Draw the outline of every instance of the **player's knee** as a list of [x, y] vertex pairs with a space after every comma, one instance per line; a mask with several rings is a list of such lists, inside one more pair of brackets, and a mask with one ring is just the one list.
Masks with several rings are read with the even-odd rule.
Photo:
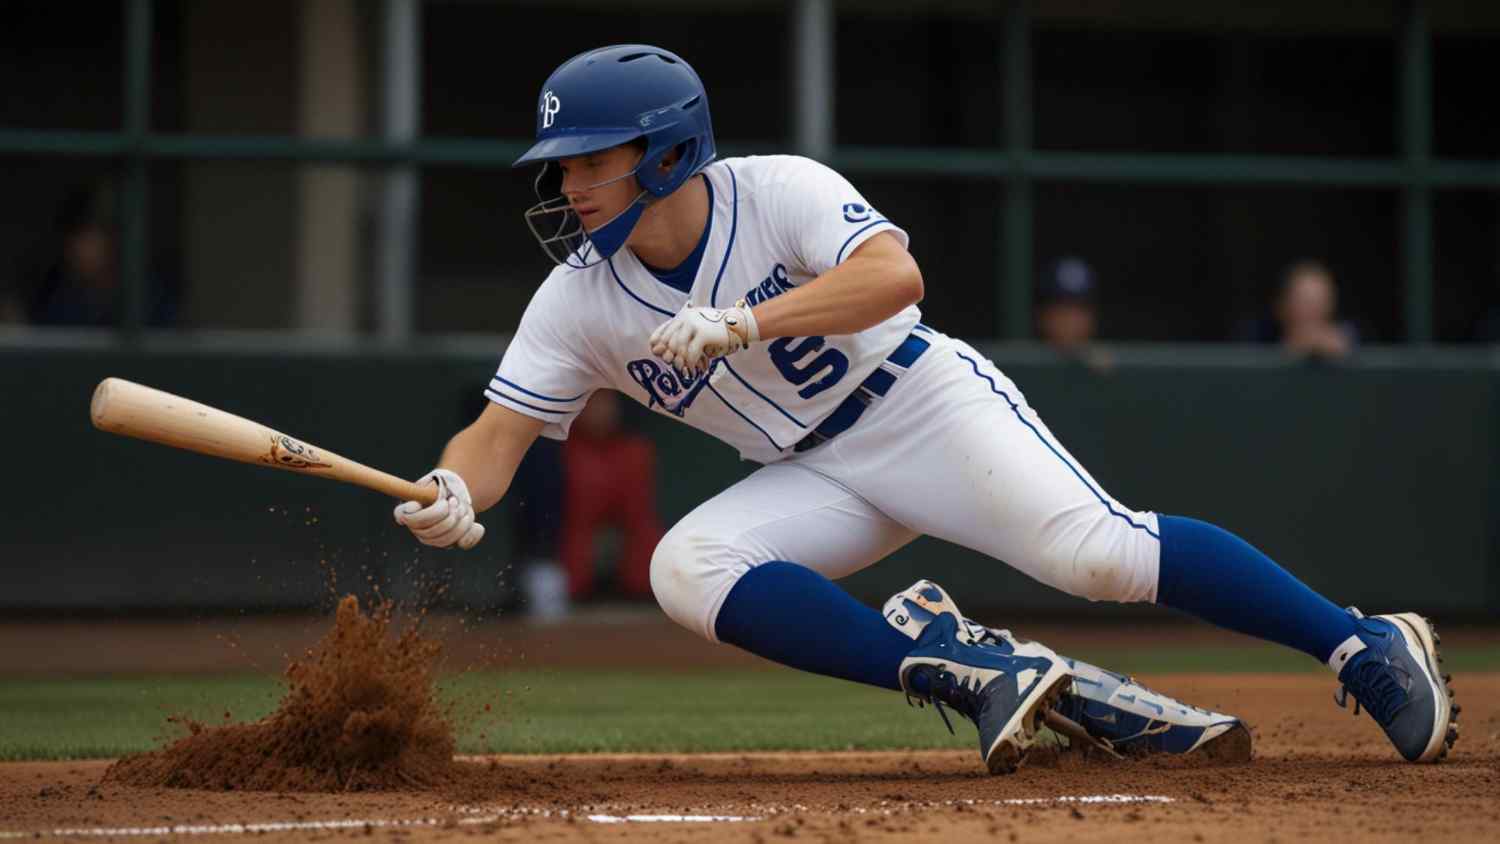
[[1082, 557], [1073, 560], [1065, 572], [1066, 588], [1071, 594], [1093, 601], [1108, 600], [1126, 602], [1139, 599], [1131, 597], [1129, 587], [1131, 576], [1129, 566], [1116, 560]]
[[682, 623], [673, 612], [673, 607], [679, 603], [679, 595], [686, 591], [685, 587], [690, 581], [690, 571], [694, 557], [692, 544], [684, 534], [675, 528], [663, 536], [653, 551], [649, 572], [651, 588], [658, 602], [667, 614]]
[[731, 587], [735, 578], [723, 560], [724, 543], [720, 540], [679, 524], [665, 534], [653, 552], [650, 568], [650, 582], [653, 593], [664, 612], [676, 622], [706, 638], [712, 638], [708, 617], [717, 595]]
[[1046, 566], [1054, 580], [1053, 585], [1073, 595], [1095, 601], [1136, 602], [1150, 600], [1155, 593], [1156, 561], [1143, 541], [1145, 537], [1122, 533], [1120, 528], [1129, 526], [1102, 523], [1083, 533], [1082, 539], [1056, 541], [1048, 544]]

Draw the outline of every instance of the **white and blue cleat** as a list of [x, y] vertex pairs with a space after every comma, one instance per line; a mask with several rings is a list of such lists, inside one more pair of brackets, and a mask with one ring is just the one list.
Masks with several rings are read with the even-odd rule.
[[[1141, 685], [1130, 678], [1081, 661], [1058, 656], [1066, 671], [1066, 681], [1041, 715], [1046, 724], [1056, 733], [1116, 755], [1177, 754], [1192, 753], [1225, 762], [1246, 762], [1251, 758], [1252, 738], [1248, 727], [1238, 718], [1182, 703]], [[888, 622], [912, 638], [920, 638], [933, 621], [947, 614], [957, 619], [956, 639], [963, 644], [999, 649], [1004, 652], [1035, 648], [1051, 651], [999, 629], [990, 628], [963, 617], [951, 597], [933, 582], [922, 580], [887, 601], [883, 611]]]
[[[1055, 708], [1055, 712], [1083, 729], [1091, 739], [1107, 748], [1124, 755], [1179, 754], [1193, 753], [1224, 762], [1245, 762], [1251, 758], [1251, 735], [1246, 725], [1238, 718], [1184, 703], [1149, 689], [1129, 677], [1066, 657], [1074, 682]], [[1053, 728], [1066, 733], [1061, 724], [1053, 724]]]
[[1439, 638], [1426, 618], [1410, 613], [1365, 617], [1353, 607], [1348, 610], [1357, 620], [1358, 632], [1336, 650], [1329, 663], [1338, 670], [1341, 688], [1334, 698], [1342, 708], [1351, 694], [1355, 698], [1354, 714], [1362, 707], [1377, 721], [1403, 758], [1413, 762], [1434, 762], [1443, 758], [1458, 738], [1457, 716], [1460, 710], [1449, 687], [1450, 676], [1440, 672]]
[[1071, 681], [1069, 671], [1062, 659], [1044, 646], [1034, 643], [1001, 646], [972, 643], [960, 640], [960, 616], [947, 611], [926, 622], [913, 649], [901, 664], [900, 681], [909, 698], [933, 703], [951, 732], [953, 728], [942, 708], [946, 705], [976, 724], [981, 755], [990, 773], [1010, 773], [1020, 765], [1044, 724], [1045, 715]]

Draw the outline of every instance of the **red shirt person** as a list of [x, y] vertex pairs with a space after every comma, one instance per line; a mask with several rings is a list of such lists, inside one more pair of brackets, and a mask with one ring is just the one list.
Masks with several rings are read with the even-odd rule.
[[601, 530], [612, 527], [621, 531], [622, 539], [615, 577], [618, 590], [629, 597], [651, 597], [649, 570], [653, 551], [664, 533], [656, 508], [655, 485], [656, 451], [649, 439], [621, 428], [619, 395], [613, 391], [596, 391], [573, 425], [563, 448], [564, 502], [559, 555], [568, 576], [570, 597], [578, 600], [593, 593], [595, 540]]

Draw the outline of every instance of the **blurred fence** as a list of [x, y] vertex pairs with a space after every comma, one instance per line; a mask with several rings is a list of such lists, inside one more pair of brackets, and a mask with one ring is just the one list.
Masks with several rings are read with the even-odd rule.
[[[9, 449], [9, 479], [0, 496], [0, 611], [294, 608], [324, 601], [333, 575], [344, 589], [381, 583], [389, 595], [414, 597], [420, 581], [452, 581], [446, 600], [474, 606], [500, 605], [511, 598], [513, 575], [507, 531], [509, 500], [484, 517], [492, 532], [473, 553], [422, 549], [390, 521], [390, 502], [354, 487], [225, 462], [95, 432], [87, 421], [90, 390], [106, 374], [138, 380], [253, 418], [358, 460], [413, 478], [432, 465], [444, 441], [481, 406], [478, 394], [503, 349], [500, 341], [422, 352], [239, 341], [207, 343], [168, 337], [122, 352], [102, 340], [0, 344], [0, 423]], [[1101, 376], [1018, 347], [989, 349], [1063, 441], [1108, 490], [1132, 507], [1208, 518], [1241, 533], [1332, 598], [1368, 609], [1412, 608], [1493, 618], [1500, 607], [1500, 365], [1495, 355], [1435, 352], [1415, 357], [1368, 349], [1358, 362], [1336, 368], [1289, 367], [1275, 354], [1239, 348], [1184, 350], [1180, 347], [1124, 349], [1116, 371]], [[979, 555], [931, 540], [922, 540], [846, 582], [861, 597], [874, 602], [919, 576], [938, 578], [972, 605], [1012, 611], [1070, 611], [1084, 606]], [[668, 524], [754, 467], [689, 428], [641, 411], [631, 417], [654, 436], [661, 452], [660, 501]]]
[[912, 230], [914, 253], [935, 278], [926, 311], [934, 323], [963, 336], [1027, 337], [1035, 266], [1064, 254], [1082, 254], [1103, 270], [1103, 332], [1114, 339], [1215, 341], [1265, 306], [1280, 270], [1297, 257], [1323, 257], [1341, 276], [1345, 307], [1378, 341], [1469, 341], [1475, 313], [1499, 304], [1500, 113], [1489, 106], [1500, 65], [1500, 6], [1454, 0], [1351, 4], [1320, 0], [1211, 7], [1186, 0], [1105, 3], [1047, 0], [838, 3], [833, 0], [474, 2], [399, 0], [277, 0], [253, 6], [156, 0], [79, 4], [80, 14], [59, 15], [51, 2], [20, 0], [0, 28], [0, 74], [17, 81], [0, 110], [0, 167], [11, 189], [0, 200], [0, 275], [34, 242], [45, 243], [53, 205], [67, 183], [108, 179], [118, 187], [127, 330], [150, 321], [143, 290], [153, 272], [184, 279], [184, 327], [373, 333], [391, 338], [454, 330], [507, 331], [546, 266], [516, 218], [529, 201], [530, 176], [506, 169], [531, 132], [531, 104], [548, 71], [571, 54], [606, 43], [638, 40], [664, 44], [693, 61], [707, 82], [722, 153], [795, 152], [822, 158], [845, 171], [888, 216]]

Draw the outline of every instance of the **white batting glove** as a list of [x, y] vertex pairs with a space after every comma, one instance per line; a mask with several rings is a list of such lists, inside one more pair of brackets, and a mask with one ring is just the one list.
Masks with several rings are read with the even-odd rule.
[[418, 501], [406, 501], [395, 508], [394, 517], [397, 523], [406, 527], [424, 544], [436, 547], [448, 547], [455, 544], [464, 551], [474, 547], [485, 534], [484, 526], [476, 522], [471, 496], [463, 479], [456, 473], [446, 469], [435, 469], [419, 479], [417, 483], [434, 482], [438, 487], [439, 494], [436, 503], [425, 507]]
[[750, 307], [742, 299], [730, 308], [720, 309], [687, 305], [676, 315], [656, 329], [650, 337], [649, 344], [652, 353], [676, 368], [698, 372], [706, 371], [714, 359], [739, 351], [760, 339], [758, 328]]

